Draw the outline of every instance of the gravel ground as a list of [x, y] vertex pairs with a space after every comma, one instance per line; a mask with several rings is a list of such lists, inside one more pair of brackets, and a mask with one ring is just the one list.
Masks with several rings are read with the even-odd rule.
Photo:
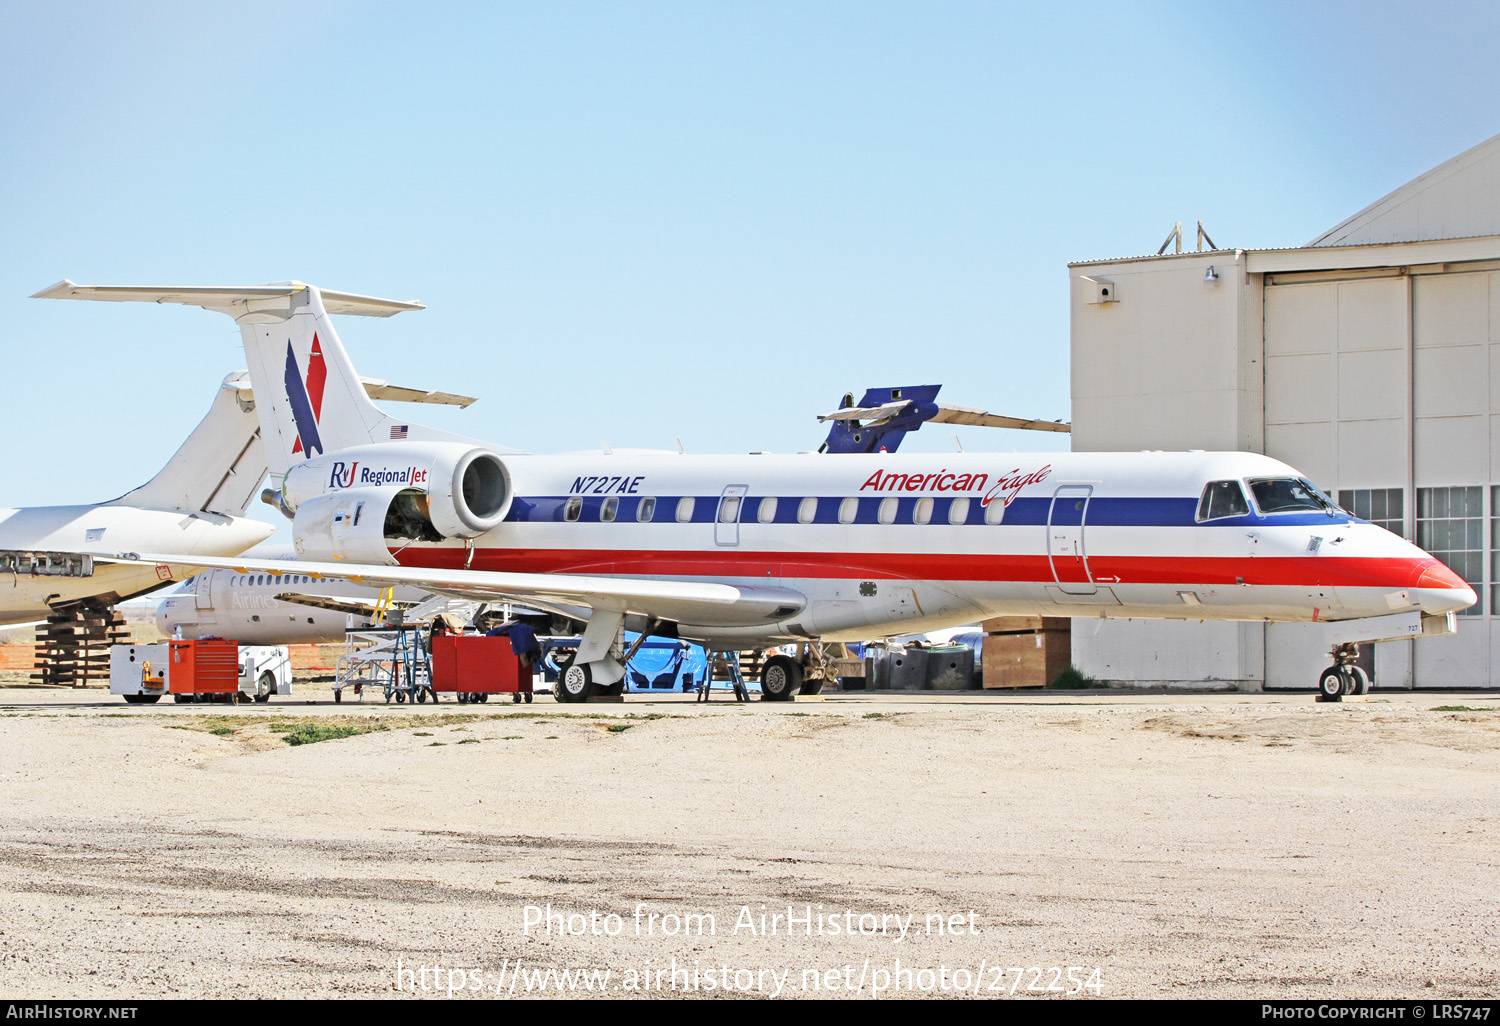
[[[126, 706], [104, 695], [0, 689], [0, 996], [18, 998], [393, 996], [590, 993], [584, 983], [536, 972], [608, 969], [607, 993], [908, 996], [1076, 991], [1108, 997], [1494, 997], [1500, 960], [1500, 696], [1397, 694], [1360, 704], [1318, 705], [1307, 695], [844, 696], [793, 705], [632, 701], [617, 706], [398, 706], [287, 702], [252, 707]], [[286, 744], [297, 725], [383, 729], [318, 743]]]

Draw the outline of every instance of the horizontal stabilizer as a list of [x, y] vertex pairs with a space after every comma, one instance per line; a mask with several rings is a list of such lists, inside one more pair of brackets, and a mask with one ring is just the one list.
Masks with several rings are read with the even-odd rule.
[[[98, 286], [79, 285], [69, 280], [64, 280], [34, 294], [31, 298], [66, 299], [124, 302], [170, 303], [201, 307], [232, 314], [259, 312], [276, 307], [279, 301], [306, 290], [308, 286], [300, 282], [285, 282], [243, 287], [206, 287]], [[330, 314], [388, 317], [404, 311], [425, 309], [422, 303], [414, 301], [399, 301], [323, 289], [319, 289], [325, 311]]]
[[[476, 402], [477, 398], [453, 393], [416, 389], [393, 385], [381, 379], [359, 376], [368, 397], [373, 399], [389, 401], [451, 405], [464, 408]], [[225, 379], [225, 387], [238, 389], [241, 399], [247, 402], [254, 400], [249, 372], [242, 370], [233, 373]]]

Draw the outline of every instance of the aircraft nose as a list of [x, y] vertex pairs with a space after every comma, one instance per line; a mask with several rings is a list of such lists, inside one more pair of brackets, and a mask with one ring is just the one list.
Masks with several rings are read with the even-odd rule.
[[1475, 604], [1477, 597], [1471, 586], [1453, 571], [1439, 561], [1434, 560], [1421, 569], [1415, 586], [1413, 598], [1424, 612], [1436, 614], [1465, 609]]

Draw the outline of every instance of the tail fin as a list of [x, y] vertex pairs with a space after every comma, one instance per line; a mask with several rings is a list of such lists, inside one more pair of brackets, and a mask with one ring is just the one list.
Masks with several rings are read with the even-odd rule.
[[342, 345], [317, 289], [308, 287], [291, 294], [290, 317], [268, 323], [248, 323], [241, 318], [241, 333], [271, 470], [277, 476], [301, 460], [351, 446], [410, 435], [410, 425], [401, 425], [373, 404]]
[[161, 509], [178, 509], [188, 512], [202, 511], [242, 517], [267, 474], [267, 465], [254, 403], [245, 402], [240, 393], [244, 372], [236, 372], [227, 377], [217, 393], [209, 411], [162, 470], [146, 483], [110, 503]]
[[59, 298], [170, 303], [199, 306], [231, 316], [240, 327], [269, 471], [277, 476], [310, 457], [356, 445], [393, 440], [470, 440], [420, 425], [399, 422], [375, 406], [366, 391], [366, 383], [356, 373], [333, 326], [330, 313], [387, 317], [406, 310], [422, 309], [422, 305], [321, 289], [298, 282], [232, 288], [188, 287], [184, 288], [81, 286], [66, 280], [35, 294], [35, 298]]

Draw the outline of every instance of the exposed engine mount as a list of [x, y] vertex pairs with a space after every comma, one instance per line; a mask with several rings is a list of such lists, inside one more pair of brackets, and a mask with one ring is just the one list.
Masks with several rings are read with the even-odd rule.
[[390, 565], [396, 563], [388, 549], [416, 540], [434, 542], [452, 538], [475, 538], [502, 523], [513, 499], [510, 476], [499, 455], [484, 449], [454, 442], [414, 442], [353, 447], [299, 464], [284, 475], [280, 489], [262, 496], [293, 519], [294, 547], [301, 558], [312, 560], [333, 558], [345, 561]]

